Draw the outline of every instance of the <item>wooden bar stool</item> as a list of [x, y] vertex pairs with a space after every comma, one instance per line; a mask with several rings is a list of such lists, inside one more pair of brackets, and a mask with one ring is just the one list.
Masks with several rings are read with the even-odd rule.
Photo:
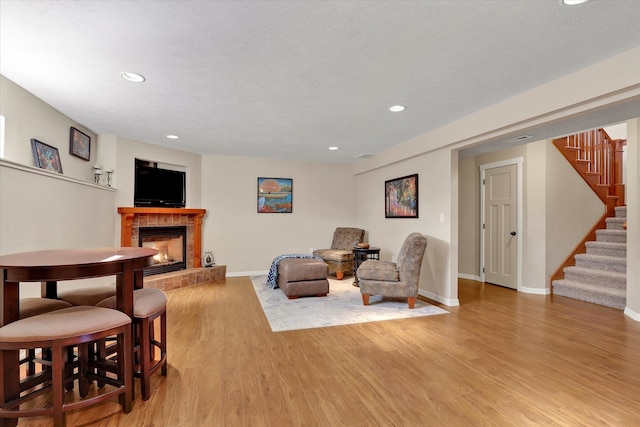
[[[136, 363], [140, 367], [135, 373], [141, 380], [142, 399], [146, 402], [150, 397], [151, 376], [160, 368], [162, 376], [167, 376], [166, 326], [166, 310], [167, 298], [165, 293], [161, 290], [153, 288], [143, 288], [134, 291], [134, 343], [137, 355]], [[110, 297], [97, 304], [98, 307], [114, 308], [116, 303], [116, 297]], [[156, 339], [154, 332], [154, 322], [157, 318], [160, 322], [160, 341]], [[155, 348], [159, 349], [159, 358], [155, 357]]]
[[[23, 319], [37, 315], [61, 309], [72, 307], [72, 305], [64, 301], [47, 298], [29, 297], [31, 298], [21, 298], [19, 304], [19, 318]], [[27, 350], [26, 358], [20, 360], [21, 365], [25, 363], [27, 364], [27, 376], [31, 376], [35, 374], [36, 364], [38, 360], [36, 357], [36, 348]], [[25, 384], [25, 387], [30, 387], [30, 384]]]
[[[51, 415], [55, 426], [64, 426], [66, 412], [102, 402], [117, 395], [124, 413], [131, 412], [133, 396], [133, 386], [128, 380], [127, 370], [133, 369], [131, 355], [131, 319], [120, 311], [99, 307], [91, 307], [77, 306], [36, 315], [10, 323], [0, 328], [0, 372], [4, 371], [4, 364], [9, 362], [4, 355], [5, 351], [14, 352], [21, 349], [44, 348], [51, 348], [51, 381], [45, 382], [40, 389], [23, 391], [18, 398], [8, 401], [4, 391], [4, 387], [0, 387], [0, 418], [12, 418]], [[79, 362], [78, 371], [73, 377], [78, 379], [81, 399], [66, 403], [64, 386], [69, 377], [65, 373], [65, 348], [78, 345]], [[88, 360], [87, 347], [91, 342], [104, 339], [117, 335], [117, 364], [112, 364], [103, 360]], [[87, 394], [87, 381], [97, 378], [95, 363], [116, 373], [115, 378], [111, 376], [99, 379], [114, 387], [95, 396], [83, 399]], [[51, 388], [51, 402], [46, 402], [44, 407], [20, 409], [20, 405]]]
[[116, 287], [115, 283], [110, 285], [94, 286], [63, 290], [58, 290], [57, 295], [58, 299], [62, 300], [74, 306], [94, 306], [101, 301], [109, 297], [116, 295]]

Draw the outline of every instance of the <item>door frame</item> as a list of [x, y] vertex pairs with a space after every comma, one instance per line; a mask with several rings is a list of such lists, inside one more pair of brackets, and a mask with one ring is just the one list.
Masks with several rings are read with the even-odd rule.
[[520, 292], [522, 285], [522, 259], [523, 237], [522, 215], [523, 211], [522, 176], [522, 167], [524, 160], [523, 156], [480, 165], [480, 207], [480, 278], [483, 283], [485, 280], [485, 230], [483, 226], [485, 223], [485, 187], [484, 183], [486, 170], [500, 167], [516, 165], [516, 189], [517, 193], [516, 202], [516, 221], [517, 223], [516, 230], [518, 238], [517, 240], [516, 281], [516, 290]]

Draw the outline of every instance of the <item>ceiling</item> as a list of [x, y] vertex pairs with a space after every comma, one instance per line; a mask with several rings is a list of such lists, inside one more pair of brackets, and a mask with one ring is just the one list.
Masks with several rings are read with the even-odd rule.
[[[640, 1], [593, 0], [580, 6], [568, 7], [556, 0], [508, 1], [160, 1], [1, 1], [0, 6], [0, 73], [93, 132], [114, 135], [202, 154], [353, 163], [363, 154], [374, 154], [472, 113], [640, 45]], [[123, 71], [140, 73], [146, 77], [145, 83], [129, 83], [118, 75]], [[636, 105], [611, 113], [611, 120], [623, 120]], [[387, 109], [396, 103], [408, 107], [403, 113], [392, 113]], [[167, 140], [168, 133], [180, 136], [178, 140]], [[540, 132], [563, 132], [560, 127]]]

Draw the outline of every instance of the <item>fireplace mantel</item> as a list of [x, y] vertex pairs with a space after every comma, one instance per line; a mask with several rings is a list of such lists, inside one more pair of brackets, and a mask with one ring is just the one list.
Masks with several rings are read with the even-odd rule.
[[[118, 212], [121, 216], [121, 246], [126, 247], [137, 246], [138, 232], [139, 226], [165, 226], [184, 225], [188, 227], [188, 255], [193, 254], [187, 260], [188, 268], [196, 268], [201, 267], [202, 241], [202, 221], [206, 211], [205, 209], [142, 207], [118, 207]], [[192, 234], [190, 228], [192, 227]], [[193, 242], [191, 242], [191, 235]]]

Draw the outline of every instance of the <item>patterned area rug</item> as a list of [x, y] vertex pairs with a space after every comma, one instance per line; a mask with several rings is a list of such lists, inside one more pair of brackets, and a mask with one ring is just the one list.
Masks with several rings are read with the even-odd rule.
[[352, 286], [353, 278], [346, 278], [342, 281], [329, 279], [330, 285], [330, 294], [326, 297], [306, 297], [290, 300], [284, 295], [280, 289], [271, 289], [266, 284], [267, 275], [250, 277], [254, 288], [273, 332], [324, 327], [405, 318], [419, 317], [440, 314], [448, 314], [446, 310], [436, 307], [418, 299], [413, 310], [408, 308], [406, 300], [393, 299], [376, 296], [371, 297], [369, 306], [363, 305], [359, 288]]

